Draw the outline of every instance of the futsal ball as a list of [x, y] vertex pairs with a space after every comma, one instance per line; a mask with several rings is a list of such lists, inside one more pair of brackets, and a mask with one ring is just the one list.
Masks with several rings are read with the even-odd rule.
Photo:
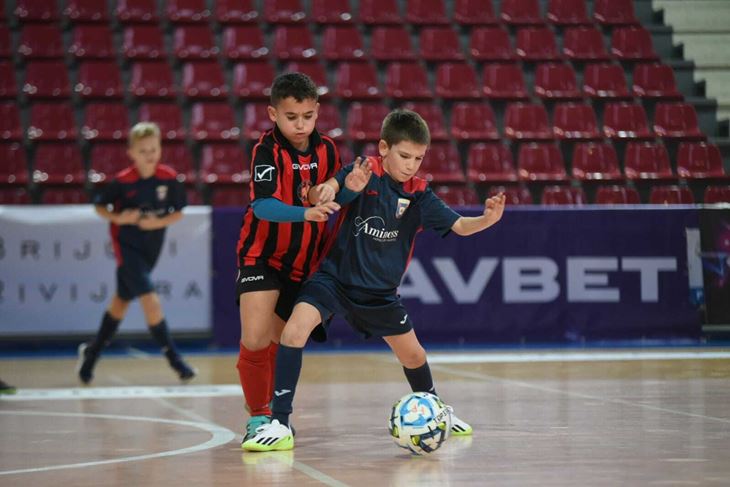
[[452, 424], [451, 408], [447, 406], [435, 395], [424, 392], [418, 392], [405, 395], [392, 406], [388, 424], [390, 435], [398, 446], [418, 455], [425, 455], [436, 451], [445, 441], [449, 436]]

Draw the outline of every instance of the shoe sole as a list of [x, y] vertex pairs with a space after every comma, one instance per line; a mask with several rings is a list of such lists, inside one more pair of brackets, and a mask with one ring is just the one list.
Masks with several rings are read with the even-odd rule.
[[293, 436], [289, 435], [281, 439], [271, 445], [262, 445], [257, 443], [253, 443], [249, 440], [245, 442], [241, 445], [242, 449], [249, 451], [256, 451], [260, 452], [271, 451], [284, 451], [293, 449], [294, 445], [294, 441]]
[[473, 429], [469, 428], [471, 429], [464, 431], [456, 431], [452, 429], [451, 431], [451, 435], [454, 436], [471, 436], [473, 432]]

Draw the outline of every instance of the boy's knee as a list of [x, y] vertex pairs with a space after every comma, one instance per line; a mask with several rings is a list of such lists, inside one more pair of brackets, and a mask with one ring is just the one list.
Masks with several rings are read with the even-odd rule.
[[242, 344], [244, 348], [252, 352], [259, 351], [269, 347], [271, 340], [270, 336], [268, 334], [265, 336], [253, 336], [251, 333], [251, 336], [244, 335], [241, 340], [241, 344]]
[[302, 322], [294, 322], [290, 321], [285, 327], [280, 338], [280, 342], [282, 345], [299, 348], [304, 347], [312, 329]]
[[425, 350], [421, 346], [419, 348], [402, 355], [400, 358], [403, 366], [410, 369], [414, 369], [423, 366], [426, 362], [427, 358]]

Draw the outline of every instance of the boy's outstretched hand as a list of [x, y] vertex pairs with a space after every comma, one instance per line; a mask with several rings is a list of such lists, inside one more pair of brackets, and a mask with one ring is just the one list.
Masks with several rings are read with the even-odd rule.
[[364, 190], [367, 185], [372, 174], [371, 162], [367, 158], [363, 160], [364, 159], [358, 156], [354, 163], [353, 170], [349, 173], [345, 179], [345, 187], [354, 192], [360, 192]]
[[328, 220], [329, 216], [340, 210], [340, 205], [334, 201], [330, 201], [307, 209], [304, 214], [305, 220], [308, 221], [323, 222]]
[[[309, 199], [311, 204], [318, 205], [322, 205], [329, 202], [334, 201], [336, 194], [335, 189], [331, 186], [325, 183], [323, 183], [313, 187], [310, 191]], [[311, 200], [315, 199], [315, 201]]]
[[484, 212], [483, 213], [490, 226], [499, 221], [503, 214], [505, 206], [505, 196], [502, 192], [485, 200]]

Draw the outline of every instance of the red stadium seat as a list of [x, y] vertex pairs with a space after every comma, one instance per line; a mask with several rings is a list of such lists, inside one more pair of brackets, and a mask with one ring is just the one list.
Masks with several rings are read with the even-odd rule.
[[517, 176], [512, 155], [508, 147], [499, 143], [478, 143], [470, 145], [467, 159], [467, 180], [475, 182], [512, 182], [517, 181]]
[[343, 165], [347, 165], [355, 160], [355, 157], [351, 147], [349, 144], [342, 144], [338, 145], [338, 149], [341, 160]]
[[359, 13], [360, 21], [366, 25], [387, 24], [402, 24], [403, 20], [399, 12], [396, 0], [360, 0], [359, 5]]
[[193, 160], [189, 150], [185, 144], [181, 142], [166, 142], [162, 148], [162, 156], [161, 161], [165, 164], [174, 168], [178, 173], [177, 180], [188, 184], [193, 183], [198, 180], [193, 165]]
[[186, 188], [186, 195], [187, 205], [192, 206], [201, 205], [203, 204], [203, 200], [199, 192], [194, 188], [196, 187], [188, 186]]
[[489, 197], [495, 196], [502, 192], [505, 195], [506, 205], [510, 206], [525, 205], [529, 205], [533, 203], [532, 197], [528, 188], [524, 186], [509, 186], [499, 185], [490, 187], [488, 193]]
[[54, 205], [75, 204], [85, 204], [89, 202], [87, 195], [82, 187], [63, 187], [59, 188], [49, 187], [43, 190], [41, 201], [44, 204]]
[[411, 60], [415, 58], [411, 43], [410, 35], [406, 29], [401, 25], [390, 25], [386, 26], [377, 26], [373, 28], [371, 36], [371, 55], [375, 60], [382, 61], [390, 61]]
[[164, 47], [162, 32], [158, 26], [154, 25], [143, 25], [141, 26], [129, 26], [124, 29], [123, 33], [122, 54], [128, 59], [151, 59], [164, 58], [166, 54]]
[[21, 58], [62, 58], [65, 52], [61, 35], [59, 28], [55, 25], [35, 24], [25, 24], [22, 29], [19, 43], [17, 51]]
[[25, 188], [4, 188], [0, 187], [0, 205], [23, 205], [32, 203], [30, 196], [28, 192]]
[[688, 103], [676, 102], [660, 102], [655, 106], [654, 123], [654, 130], [659, 137], [666, 138], [694, 140], [704, 140], [705, 136], [699, 128], [697, 114], [694, 106]]
[[12, 62], [8, 62], [0, 61], [0, 98], [7, 98], [14, 99], [17, 97], [18, 91], [14, 66], [13, 66]]
[[539, 97], [545, 99], [572, 99], [581, 98], [581, 91], [578, 89], [575, 72], [570, 64], [562, 63], [545, 63], [537, 66], [535, 73], [535, 94]]
[[486, 97], [492, 99], [519, 100], [528, 99], [529, 95], [524, 78], [522, 67], [516, 64], [496, 64], [485, 64], [483, 70], [483, 92]]
[[406, 4], [405, 21], [412, 24], [419, 25], [431, 25], [448, 24], [449, 22], [443, 0], [407, 0]]
[[162, 61], [143, 61], [132, 64], [130, 83], [128, 89], [131, 94], [140, 98], [175, 98], [177, 90], [173, 82], [172, 70], [166, 62]]
[[114, 59], [116, 52], [113, 42], [112, 33], [108, 25], [76, 25], [73, 31], [71, 44], [69, 47], [68, 52], [77, 59], [97, 58]]
[[438, 142], [432, 142], [427, 152], [417, 174], [429, 181], [448, 183], [461, 183], [465, 182], [465, 177], [456, 147], [448, 142], [436, 141]]
[[180, 59], [207, 59], [216, 57], [219, 53], [219, 49], [215, 42], [211, 29], [206, 25], [193, 25], [187, 26], [177, 27], [174, 32], [173, 41], [173, 54]]
[[673, 70], [670, 66], [658, 63], [651, 64], [639, 64], [634, 67], [633, 74], [633, 85], [632, 89], [635, 96], [646, 98], [669, 99], [680, 99], [684, 98], [677, 88]]
[[582, 188], [578, 187], [555, 185], [544, 187], [541, 196], [541, 204], [544, 205], [554, 206], [561, 205], [584, 205], [587, 201], [585, 194]]
[[637, 190], [631, 187], [616, 185], [610, 185], [608, 186], [601, 186], [596, 191], [595, 203], [605, 205], [637, 204], [641, 203], [639, 194]]
[[6, 25], [0, 25], [0, 58], [10, 58], [12, 54], [11, 49], [12, 45], [10, 31]]
[[558, 50], [555, 35], [552, 30], [546, 27], [526, 27], [518, 30], [516, 40], [516, 53], [518, 57], [526, 61], [548, 61], [560, 59], [561, 55]]
[[705, 188], [703, 199], [705, 204], [717, 204], [721, 203], [730, 204], [730, 185], [725, 186], [709, 186]]
[[682, 178], [693, 179], [725, 178], [726, 174], [724, 169], [722, 157], [718, 146], [704, 142], [682, 142], [679, 146], [677, 154], [677, 170], [678, 176]]
[[159, 23], [159, 18], [157, 4], [157, 0], [118, 0], [115, 12], [117, 19], [123, 23]]
[[353, 22], [353, 11], [350, 7], [349, 2], [343, 2], [340, 0], [312, 0], [311, 5], [311, 16], [314, 22], [322, 24], [340, 24]]
[[215, 207], [245, 207], [249, 202], [249, 190], [248, 185], [235, 184], [237, 185], [216, 185], [213, 189], [211, 200], [211, 205]]
[[613, 29], [611, 40], [611, 53], [621, 60], [630, 61], [652, 61], [658, 59], [654, 49], [650, 32], [644, 28], [639, 26], [634, 26], [630, 27], [618, 27]]
[[268, 105], [268, 102], [260, 101], [261, 102], [246, 103], [244, 110], [243, 133], [244, 137], [251, 140], [256, 140], [260, 138], [263, 133], [273, 127], [273, 123], [269, 118], [267, 109]]
[[420, 36], [420, 57], [427, 61], [450, 61], [463, 60], [464, 56], [461, 50], [460, 43], [457, 32], [447, 26], [441, 27], [425, 27], [421, 29]]
[[273, 53], [278, 59], [285, 60], [296, 60], [309, 59], [315, 57], [317, 53], [312, 35], [307, 25], [280, 25], [276, 27], [274, 34]]
[[116, 62], [103, 60], [105, 61], [88, 61], [80, 64], [78, 71], [78, 80], [73, 90], [80, 95], [83, 99], [94, 98], [116, 99], [123, 98], [124, 89], [122, 85], [120, 72]]
[[563, 181], [568, 179], [566, 172], [564, 162], [560, 150], [557, 145], [550, 143], [535, 143], [533, 142], [520, 145], [518, 155], [518, 179], [525, 181]]
[[259, 17], [259, 13], [255, 7], [254, 0], [218, 0], [214, 2], [215, 14], [215, 18], [222, 24], [230, 24], [249, 23], [256, 22]]
[[610, 54], [607, 52], [602, 33], [594, 27], [590, 26], [580, 26], [582, 27], [567, 28], [563, 34], [563, 53], [568, 59], [578, 61], [605, 61], [611, 58]]
[[563, 140], [588, 140], [601, 138], [595, 114], [592, 105], [581, 103], [566, 102], [556, 104], [553, 116], [553, 130], [555, 138]]
[[180, 107], [175, 103], [145, 103], [139, 106], [138, 117], [139, 121], [145, 121], [154, 122], [159, 125], [163, 139], [170, 140], [184, 140], [186, 135], [186, 130], [183, 121], [182, 113]]
[[127, 114], [127, 109], [125, 105], [120, 103], [88, 103], [85, 109], [85, 119], [81, 130], [83, 137], [87, 140], [123, 140], [126, 138], [128, 129], [130, 125]]
[[185, 96], [192, 99], [223, 99], [227, 97], [228, 93], [228, 88], [223, 75], [222, 69], [217, 61], [197, 61], [183, 64], [182, 75], [182, 90]]
[[27, 132], [29, 140], [75, 140], [78, 134], [72, 110], [70, 104], [66, 103], [36, 103], [31, 106], [30, 117], [30, 123]]
[[429, 86], [427, 74], [425, 68], [417, 62], [393, 62], [388, 65], [386, 69], [385, 82], [385, 92], [386, 96], [397, 99], [410, 99], [433, 98], [433, 93]]
[[516, 59], [516, 54], [511, 44], [509, 35], [507, 31], [500, 27], [476, 27], [471, 30], [469, 49], [472, 58], [477, 61], [508, 61]]
[[584, 0], [549, 0], [547, 8], [546, 17], [548, 21], [558, 26], [566, 26], [588, 24], [592, 23], [587, 14], [586, 3]]
[[452, 108], [451, 119], [451, 136], [458, 140], [498, 140], [499, 136], [495, 114], [489, 104], [481, 102], [456, 102]]
[[490, 25], [499, 23], [499, 20], [495, 14], [491, 1], [486, 3], [482, 0], [456, 0], [454, 4], [453, 19], [456, 23], [464, 25]]
[[468, 63], [443, 63], [436, 66], [436, 77], [435, 92], [438, 97], [449, 99], [477, 99], [481, 97], [481, 92], [475, 71]]
[[288, 63], [285, 69], [286, 72], [299, 72], [309, 76], [317, 86], [317, 91], [319, 96], [323, 96], [329, 93], [330, 91], [324, 66], [319, 61], [295, 61]]
[[57, 98], [69, 98], [71, 94], [71, 90], [66, 68], [62, 60], [54, 61], [43, 60], [45, 61], [34, 61], [26, 63], [26, 78], [23, 87], [23, 91], [30, 99]]
[[604, 135], [609, 138], [616, 139], [642, 139], [651, 138], [652, 134], [647, 123], [646, 113], [642, 105], [625, 102], [610, 102], [604, 108]]
[[670, 180], [675, 178], [673, 174], [667, 149], [664, 145], [650, 142], [631, 142], [627, 144], [624, 160], [624, 170], [627, 179], [665, 179]]
[[347, 127], [346, 134], [351, 140], [366, 141], [375, 141], [379, 140], [382, 121], [389, 112], [388, 107], [382, 103], [376, 102], [362, 103], [356, 102], [349, 105], [347, 117]]
[[615, 181], [623, 179], [616, 152], [613, 144], [607, 143], [587, 142], [589, 143], [579, 143], [574, 146], [572, 156], [572, 177], [577, 180], [602, 181]]
[[127, 154], [128, 146], [126, 142], [97, 142], [92, 145], [90, 155], [90, 169], [88, 175], [89, 181], [95, 184], [108, 182], [113, 179], [114, 175], [132, 164]]
[[377, 74], [374, 66], [368, 62], [344, 62], [337, 65], [335, 88], [335, 94], [340, 97], [350, 99], [378, 99], [383, 96], [378, 85]]
[[501, 17], [504, 22], [511, 25], [539, 25], [544, 23], [540, 10], [540, 5], [538, 0], [502, 0], [501, 5]]
[[307, 20], [306, 14], [300, 0], [267, 0], [264, 4], [264, 21], [275, 24], [284, 23], [296, 23], [303, 22]]
[[628, 90], [622, 66], [612, 64], [590, 64], [585, 67], [583, 91], [586, 95], [592, 98], [607, 99], [617, 99], [630, 98], [631, 96]]
[[165, 12], [168, 19], [172, 22], [207, 22], [211, 16], [211, 12], [206, 5], [206, 0], [167, 0]]
[[672, 204], [694, 204], [694, 198], [690, 189], [683, 186], [670, 185], [666, 186], [655, 186], [651, 188], [649, 199], [649, 204], [661, 204], [665, 205]]
[[54, 142], [50, 143], [41, 143], [36, 146], [34, 160], [34, 169], [32, 174], [33, 182], [39, 184], [79, 184], [85, 182], [86, 178], [81, 153], [78, 146], [75, 142], [69, 143], [63, 143]]
[[238, 144], [223, 143], [207, 144], [202, 147], [201, 158], [200, 176], [201, 180], [209, 184], [217, 184], [246, 183], [250, 181], [250, 174], [249, 163], [245, 153]]
[[533, 139], [540, 140], [553, 139], [553, 133], [549, 123], [546, 109], [542, 104], [522, 103], [513, 103], [507, 106], [505, 116], [505, 134], [508, 139], [528, 140]]
[[275, 75], [273, 67], [267, 62], [263, 61], [255, 61], [253, 62], [239, 63], [234, 66], [233, 75], [233, 91], [235, 95], [241, 98], [249, 98], [268, 99], [270, 95], [270, 87], [274, 79]]
[[318, 131], [334, 139], [340, 138], [344, 134], [343, 126], [339, 112], [339, 108], [334, 104], [320, 104], [316, 125], [317, 124]]
[[446, 125], [443, 112], [441, 106], [430, 101], [426, 101], [422, 102], [409, 102], [402, 106], [405, 108], [411, 110], [419, 114], [426, 122], [428, 126], [432, 140], [446, 140], [448, 136], [446, 129]]
[[449, 206], [468, 206], [483, 205], [475, 191], [467, 186], [459, 185], [440, 185], [433, 188], [434, 193]]
[[108, 23], [109, 19], [107, 6], [106, 2], [100, 2], [97, 0], [69, 0], [66, 5], [63, 11], [64, 17], [74, 22], [95, 22]]
[[13, 12], [22, 23], [37, 22], [55, 22], [59, 20], [58, 7], [55, 0], [16, 0], [15, 4], [15, 8]]
[[18, 143], [8, 143], [4, 142], [0, 144], [0, 159], [3, 163], [0, 167], [0, 184], [9, 184], [26, 185], [29, 180], [29, 168], [26, 156], [26, 150]]
[[332, 25], [325, 28], [322, 41], [323, 49], [322, 55], [325, 60], [332, 61], [352, 61], [362, 59], [365, 55], [363, 40], [361, 35], [357, 27], [348, 25], [343, 26], [337, 25]]
[[252, 59], [265, 58], [269, 53], [261, 28], [255, 25], [235, 25], [227, 26], [223, 31], [223, 55], [228, 58], [233, 60], [240, 59]]
[[240, 129], [238, 128], [234, 118], [233, 110], [230, 104], [225, 102], [215, 102], [207, 103], [199, 102], [192, 105], [191, 115], [190, 130], [192, 136], [196, 141], [213, 140], [234, 140], [238, 138], [240, 134]]
[[594, 3], [594, 19], [601, 24], [611, 26], [616, 25], [635, 24], [639, 23], [635, 15], [634, 10], [633, 0], [596, 0]]
[[0, 140], [4, 141], [17, 140], [21, 140], [23, 136], [23, 129], [21, 125], [18, 104], [14, 103], [0, 103]]

